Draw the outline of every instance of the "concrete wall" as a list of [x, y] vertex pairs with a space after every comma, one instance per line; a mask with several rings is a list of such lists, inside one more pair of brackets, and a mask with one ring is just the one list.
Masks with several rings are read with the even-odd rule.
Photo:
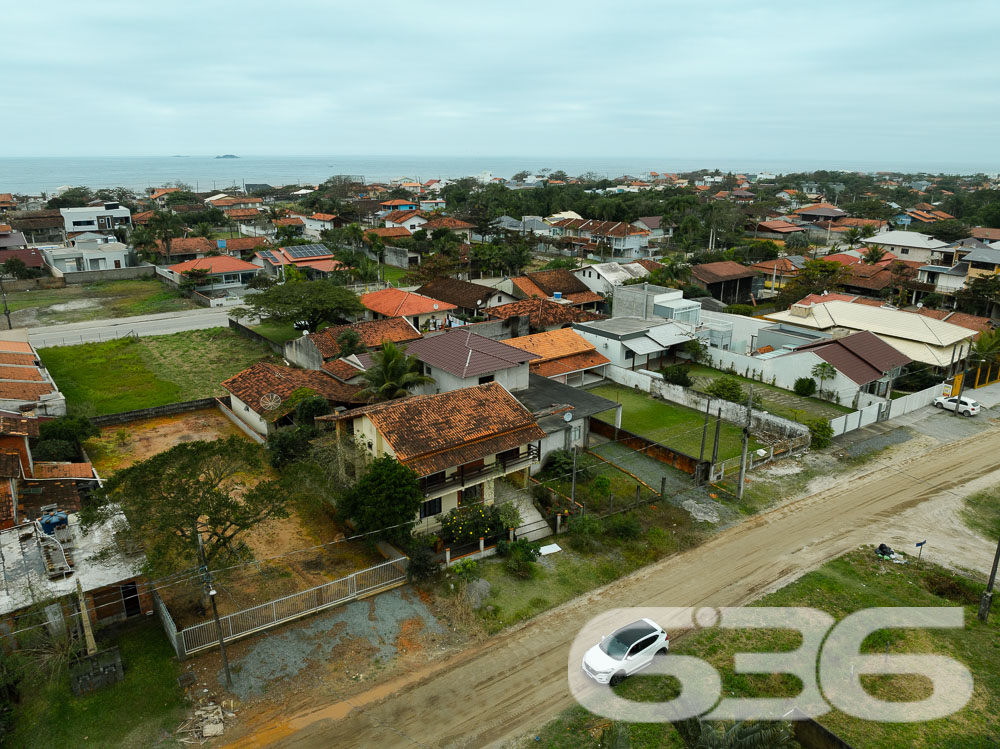
[[665, 300], [680, 299], [684, 297], [680, 290], [666, 288], [650, 284], [635, 284], [635, 285], [615, 287], [612, 308], [612, 317], [633, 317], [650, 320], [660, 317], [654, 311], [654, 304]]
[[286, 360], [293, 364], [306, 369], [317, 370], [321, 369], [324, 360], [318, 348], [308, 336], [303, 335], [299, 338], [285, 342], [283, 349], [283, 355]]
[[[507, 339], [525, 336], [530, 334], [530, 328], [529, 317], [514, 317], [503, 320], [491, 320], [470, 326], [472, 331], [476, 334], [494, 340], [502, 341]], [[428, 337], [445, 331], [431, 331], [424, 335]]]
[[154, 277], [156, 273], [155, 266], [147, 264], [133, 267], [114, 268], [92, 271], [77, 271], [57, 272], [55, 268], [50, 268], [54, 276], [61, 275], [65, 283], [69, 285], [90, 283], [106, 281], [125, 280]]
[[237, 417], [243, 421], [257, 433], [265, 437], [270, 433], [274, 431], [274, 425], [266, 421], [254, 410], [248, 405], [235, 396], [230, 393], [230, 406], [231, 410]]
[[717, 322], [728, 323], [732, 325], [732, 343], [729, 350], [744, 353], [748, 351], [751, 343], [756, 337], [761, 329], [771, 326], [773, 322], [745, 316], [710, 311], [702, 309], [702, 323]]
[[68, 284], [64, 278], [42, 277], [41, 278], [20, 280], [4, 280], [4, 287], [7, 292], [30, 290], [51, 289], [63, 288]]
[[238, 334], [268, 347], [276, 354], [280, 356], [284, 356], [284, 347], [280, 344], [271, 341], [250, 328], [242, 324], [233, 318], [228, 319], [229, 328]]
[[[721, 370], [735, 369], [735, 374], [791, 391], [796, 380], [803, 377], [812, 377], [812, 367], [825, 361], [813, 352], [805, 351], [785, 354], [779, 357], [763, 359], [710, 347], [707, 351], [711, 365]], [[833, 393], [835, 397], [828, 399], [843, 405], [853, 406], [859, 389], [859, 385], [838, 371], [836, 377], [823, 381], [823, 390]], [[814, 378], [818, 389], [820, 384], [818, 379]]]
[[879, 421], [887, 421], [918, 409], [926, 407], [932, 404], [934, 399], [943, 394], [945, 385], [939, 384], [896, 400], [877, 399], [868, 406], [830, 421], [834, 436], [838, 436], [850, 432]]
[[127, 423], [139, 420], [180, 413], [216, 406], [215, 398], [202, 399], [118, 413], [93, 417], [91, 421], [98, 426], [103, 426]]
[[[425, 372], [430, 376], [434, 378], [435, 382], [426, 384], [415, 390], [413, 394], [430, 394], [442, 392], [447, 392], [479, 385], [479, 376], [461, 378], [439, 368], [424, 364]], [[516, 367], [512, 367], [484, 375], [493, 374], [495, 382], [500, 384], [509, 391], [514, 392], [527, 389], [528, 385], [529, 371], [529, 364], [525, 363]]]

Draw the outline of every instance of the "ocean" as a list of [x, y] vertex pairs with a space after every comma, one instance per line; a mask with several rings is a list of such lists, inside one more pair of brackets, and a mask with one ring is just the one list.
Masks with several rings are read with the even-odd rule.
[[218, 190], [245, 183], [288, 184], [316, 184], [336, 174], [360, 175], [370, 182], [406, 177], [421, 181], [479, 175], [482, 171], [506, 178], [522, 170], [537, 172], [544, 168], [566, 171], [571, 177], [590, 171], [612, 179], [625, 174], [636, 176], [650, 172], [679, 172], [707, 168], [751, 175], [764, 171], [778, 174], [826, 169], [838, 169], [867, 172], [890, 171], [969, 174], [984, 171], [997, 171], [997, 165], [944, 163], [867, 163], [833, 162], [825, 159], [807, 160], [745, 158], [591, 157], [391, 156], [242, 156], [237, 159], [218, 159], [213, 156], [152, 157], [0, 157], [0, 192], [27, 194], [53, 193], [59, 186], [124, 187], [137, 191], [181, 181], [201, 191]]

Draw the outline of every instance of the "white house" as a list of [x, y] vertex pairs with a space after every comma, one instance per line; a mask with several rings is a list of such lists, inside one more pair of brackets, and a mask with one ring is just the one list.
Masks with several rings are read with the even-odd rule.
[[574, 275], [580, 280], [592, 291], [606, 297], [612, 293], [615, 288], [621, 286], [630, 281], [647, 277], [650, 271], [638, 263], [625, 263], [609, 262], [583, 266], [573, 271]]
[[112, 233], [115, 228], [131, 229], [131, 211], [117, 202], [110, 201], [98, 206], [93, 206], [59, 209], [63, 218], [67, 235], [73, 235], [85, 232]]
[[579, 244], [592, 253], [599, 253], [603, 244], [608, 247], [612, 255], [629, 259], [648, 257], [650, 253], [648, 248], [650, 232], [625, 222], [601, 221], [582, 219], [563, 219], [553, 223], [552, 237], [566, 237], [579, 240], [573, 244]]
[[941, 264], [943, 260], [952, 258], [953, 251], [944, 249], [951, 247], [948, 243], [918, 232], [896, 230], [881, 233], [874, 237], [860, 240], [867, 246], [878, 245], [903, 260], [914, 261], [930, 265]]
[[321, 232], [331, 230], [344, 223], [339, 217], [333, 214], [315, 213], [310, 216], [299, 215], [304, 225], [304, 234], [311, 237], [320, 238]]
[[420, 229], [428, 221], [415, 210], [397, 210], [386, 214], [383, 218], [386, 228], [405, 228], [412, 233]]
[[595, 346], [596, 351], [608, 359], [610, 363], [628, 369], [657, 369], [668, 363], [672, 348], [683, 344], [696, 337], [693, 326], [661, 319], [646, 320], [629, 317], [618, 317], [590, 322], [573, 324], [573, 329]]
[[53, 271], [53, 275], [60, 276], [76, 272], [89, 271], [100, 271], [128, 267], [131, 250], [124, 244], [119, 242], [83, 241], [78, 238], [73, 247], [45, 247], [41, 248], [45, 263]]

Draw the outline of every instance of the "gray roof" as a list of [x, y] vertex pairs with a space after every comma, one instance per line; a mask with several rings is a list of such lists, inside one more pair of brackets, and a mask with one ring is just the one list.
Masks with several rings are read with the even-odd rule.
[[574, 323], [573, 327], [609, 334], [613, 336], [624, 336], [636, 333], [643, 333], [652, 328], [665, 324], [663, 319], [647, 320], [628, 317], [614, 317], [607, 319], [599, 320], [583, 323]]
[[27, 246], [23, 233], [19, 231], [13, 231], [8, 234], [7, 233], [0, 235], [0, 248], [13, 247], [19, 248]]
[[539, 358], [537, 355], [479, 335], [469, 330], [458, 328], [441, 334], [428, 337], [409, 343], [406, 349], [406, 354], [416, 356], [419, 360], [462, 378], [481, 375], [518, 366], [526, 362]]
[[1000, 265], [1000, 249], [988, 248], [977, 248], [967, 254], [963, 259], [966, 262], [976, 262], [991, 263]]
[[[526, 409], [536, 416], [539, 426], [549, 434], [567, 428], [563, 416], [569, 406], [575, 419], [584, 418], [615, 408], [618, 404], [613, 401], [536, 374], [530, 374], [528, 389], [514, 394]], [[547, 411], [552, 415], [544, 415]]]
[[806, 262], [808, 262], [807, 258], [801, 255], [791, 255], [784, 257], [797, 269], [801, 269], [805, 267]]

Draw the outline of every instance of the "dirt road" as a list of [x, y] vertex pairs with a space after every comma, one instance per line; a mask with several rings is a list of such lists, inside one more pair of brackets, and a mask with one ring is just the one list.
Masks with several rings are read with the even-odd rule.
[[[573, 702], [565, 682], [568, 646], [581, 624], [604, 609], [626, 606], [719, 606], [746, 603], [858, 545], [880, 541], [881, 530], [900, 526], [895, 516], [1000, 469], [992, 429], [970, 439], [929, 449], [889, 468], [880, 461], [848, 486], [835, 487], [784, 505], [722, 533], [701, 546], [665, 560], [552, 611], [399, 683], [390, 683], [346, 701], [289, 714], [266, 716], [237, 741], [240, 747], [472, 747], [504, 743], [536, 729]], [[981, 571], [992, 561], [992, 547], [984, 546], [981, 560], [969, 559]], [[933, 539], [933, 527], [925, 531]]]

